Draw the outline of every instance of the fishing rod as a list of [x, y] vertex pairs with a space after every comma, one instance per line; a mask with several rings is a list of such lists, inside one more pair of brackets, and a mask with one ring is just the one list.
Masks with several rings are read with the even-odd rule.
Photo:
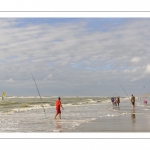
[[[33, 75], [29, 69], [29, 71], [30, 73], [36, 86], [39, 96], [42, 102], [42, 99], [37, 85]], [[46, 119], [47, 117], [46, 116], [46, 112], [44, 106], [42, 105], [40, 106], [43, 108]]]
[[119, 81], [118, 82], [128, 97], [130, 101], [130, 99], [128, 95], [123, 87]]

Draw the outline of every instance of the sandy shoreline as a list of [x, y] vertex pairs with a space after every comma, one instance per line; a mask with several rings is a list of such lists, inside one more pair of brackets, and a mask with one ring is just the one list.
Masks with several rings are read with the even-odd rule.
[[92, 122], [87, 124], [83, 124], [79, 126], [75, 129], [73, 129], [66, 132], [150, 132], [150, 116], [149, 111], [143, 111], [135, 108], [135, 110], [128, 109], [130, 110], [127, 111], [132, 112], [127, 114], [116, 116], [110, 117], [112, 116], [107, 117], [99, 118], [96, 120]]

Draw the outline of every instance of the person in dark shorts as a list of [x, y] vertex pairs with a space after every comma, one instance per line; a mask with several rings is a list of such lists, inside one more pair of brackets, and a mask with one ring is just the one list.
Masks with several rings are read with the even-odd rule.
[[55, 103], [56, 107], [56, 113], [54, 117], [55, 120], [58, 114], [59, 115], [59, 119], [61, 119], [61, 108], [60, 110], [61, 106], [63, 110], [64, 108], [62, 106], [61, 102], [61, 98], [59, 96], [57, 101], [56, 99], [56, 105]]
[[113, 106], [114, 104], [114, 97], [111, 97], [111, 100]]
[[132, 108], [135, 108], [135, 96], [134, 98], [133, 93], [131, 97]]

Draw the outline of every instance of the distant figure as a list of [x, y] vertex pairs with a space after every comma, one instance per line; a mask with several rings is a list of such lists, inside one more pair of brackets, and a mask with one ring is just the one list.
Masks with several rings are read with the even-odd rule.
[[117, 106], [117, 100], [115, 96], [114, 99], [114, 105]]
[[146, 105], [147, 104], [147, 100], [144, 100], [144, 104]]
[[114, 104], [114, 97], [111, 97], [111, 100], [113, 106]]
[[2, 99], [3, 101], [6, 96], [5, 92], [2, 92]]
[[55, 120], [57, 116], [59, 113], [59, 119], [61, 119], [61, 111], [60, 107], [62, 107], [63, 110], [64, 108], [62, 106], [61, 102], [61, 98], [59, 96], [57, 101], [56, 99], [56, 113], [54, 117]]
[[135, 108], [135, 96], [134, 98], [133, 93], [131, 97], [132, 108]]
[[116, 99], [117, 100], [118, 108], [119, 106], [120, 100], [119, 95]]

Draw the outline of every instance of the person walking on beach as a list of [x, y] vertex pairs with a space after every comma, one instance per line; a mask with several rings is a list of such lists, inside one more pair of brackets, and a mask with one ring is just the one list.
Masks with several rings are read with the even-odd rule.
[[61, 102], [61, 98], [59, 96], [57, 101], [56, 99], [56, 105], [55, 103], [56, 107], [56, 113], [54, 117], [55, 120], [58, 114], [59, 115], [59, 119], [61, 119], [61, 111], [60, 106], [63, 110], [64, 108], [62, 106]]
[[135, 108], [135, 96], [134, 98], [133, 93], [131, 97], [132, 108]]
[[119, 106], [120, 100], [119, 95], [116, 99], [117, 100], [118, 108]]

